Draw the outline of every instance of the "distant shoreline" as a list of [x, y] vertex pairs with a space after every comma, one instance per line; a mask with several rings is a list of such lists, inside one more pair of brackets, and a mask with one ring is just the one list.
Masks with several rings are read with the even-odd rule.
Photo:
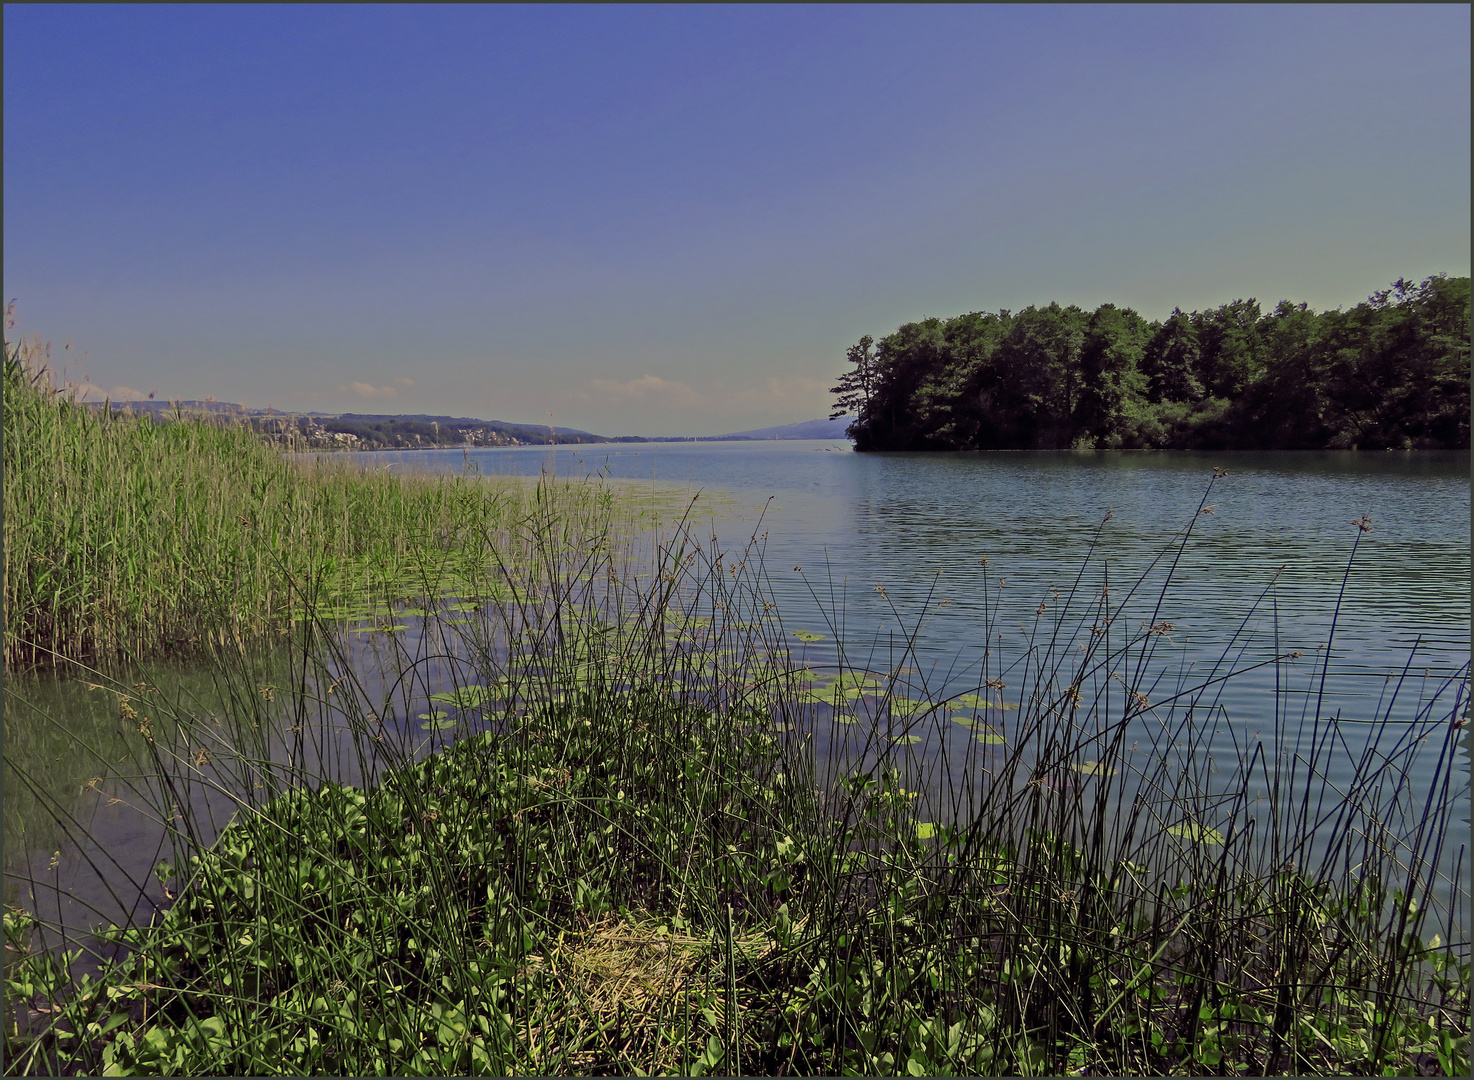
[[816, 420], [717, 435], [695, 436], [604, 436], [577, 429], [465, 417], [420, 414], [286, 413], [271, 409], [250, 409], [238, 404], [206, 400], [82, 402], [91, 408], [146, 414], [161, 421], [179, 417], [240, 421], [271, 442], [316, 450], [403, 450], [637, 443], [734, 441], [792, 441], [808, 439], [844, 439], [848, 419]]

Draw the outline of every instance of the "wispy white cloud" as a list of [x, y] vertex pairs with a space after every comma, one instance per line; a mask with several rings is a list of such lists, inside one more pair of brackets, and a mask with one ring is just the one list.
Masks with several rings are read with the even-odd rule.
[[[400, 392], [396, 386], [388, 385], [381, 387], [376, 387], [369, 383], [358, 381], [353, 381], [338, 388], [342, 391], [349, 392], [363, 398], [396, 398]], [[394, 382], [404, 385], [413, 385], [412, 380], [395, 379]]]
[[138, 401], [147, 399], [152, 395], [127, 386], [116, 386], [110, 389], [106, 389], [93, 384], [87, 379], [75, 386], [78, 396], [85, 400]]
[[611, 404], [648, 401], [662, 404], [692, 406], [703, 402], [703, 397], [685, 383], [646, 374], [640, 377], [623, 382], [603, 379], [594, 379], [585, 383], [578, 396], [584, 400], [598, 399]]

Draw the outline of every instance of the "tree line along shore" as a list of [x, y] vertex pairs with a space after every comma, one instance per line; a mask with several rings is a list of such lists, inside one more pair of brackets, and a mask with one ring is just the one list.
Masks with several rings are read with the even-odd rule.
[[1107, 303], [1093, 311], [1057, 304], [908, 322], [878, 341], [867, 335], [847, 351], [849, 366], [834, 389], [834, 416], [856, 415], [848, 430], [858, 450], [1122, 449], [1436, 449], [1469, 447], [1470, 391], [1470, 278], [1436, 275], [1417, 284], [1403, 279], [1348, 310], [1317, 310], [1285, 300], [1266, 313], [1253, 298], [1189, 313], [1176, 309], [1163, 321], [1149, 321], [1133, 310]]

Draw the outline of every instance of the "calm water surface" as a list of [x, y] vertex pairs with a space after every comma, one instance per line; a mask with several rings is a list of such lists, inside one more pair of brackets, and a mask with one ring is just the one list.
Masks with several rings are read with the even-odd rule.
[[[934, 610], [921, 647], [943, 653], [977, 645], [984, 605], [994, 606], [1002, 578], [1005, 611], [1028, 616], [1083, 572], [1093, 592], [1107, 578], [1115, 600], [1134, 585], [1184, 528], [1192, 526], [1160, 612], [1210, 653], [1265, 592], [1262, 610], [1277, 610], [1286, 646], [1313, 650], [1326, 642], [1344, 583], [1335, 630], [1333, 665], [1345, 675], [1380, 676], [1413, 658], [1417, 668], [1451, 673], [1468, 662], [1470, 639], [1470, 475], [1468, 453], [1254, 452], [1067, 452], [855, 454], [845, 442], [680, 443], [363, 454], [365, 460], [398, 469], [515, 475], [604, 473], [613, 478], [651, 480], [725, 497], [713, 532], [736, 544], [755, 530], [767, 538], [767, 567], [787, 624], [823, 631], [824, 609], [850, 637], [896, 624], [890, 607], [913, 615]], [[1164, 586], [1166, 566], [1160, 563], [1138, 590], [1151, 612]], [[1228, 472], [1208, 488], [1215, 467]], [[1370, 518], [1369, 532], [1353, 522]]]

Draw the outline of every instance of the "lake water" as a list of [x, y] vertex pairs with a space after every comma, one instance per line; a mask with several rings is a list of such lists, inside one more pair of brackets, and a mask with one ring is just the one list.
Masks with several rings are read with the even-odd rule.
[[[1234, 676], [1215, 691], [1214, 702], [1234, 725], [1222, 739], [1268, 730], [1276, 718], [1409, 721], [1434, 696], [1449, 710], [1467, 679], [1470, 648], [1470, 473], [1467, 453], [1131, 453], [854, 454], [844, 442], [733, 442], [636, 444], [359, 454], [354, 459], [373, 467], [509, 475], [605, 476], [615, 481], [652, 482], [696, 496], [691, 520], [729, 549], [758, 536], [771, 589], [796, 658], [814, 668], [835, 664], [843, 647], [848, 666], [890, 669], [903, 659], [933, 698], [977, 686], [984, 655], [1017, 655], [1066, 606], [1077, 619], [1106, 588], [1121, 631], [1165, 623], [1178, 678], [1226, 660], [1238, 668], [1297, 650], [1304, 656]], [[138, 882], [137, 901], [155, 893], [147, 872], [158, 851], [158, 830], [100, 795], [78, 810], [117, 870], [89, 871], [76, 853], [29, 852], [30, 874], [53, 877], [64, 890], [87, 894], [84, 906], [113, 919], [121, 901], [91, 878], [122, 875]], [[54, 710], [82, 709], [76, 689], [61, 687], [34, 694]], [[62, 779], [76, 791], [92, 767]], [[1389, 673], [1406, 673], [1389, 701]], [[930, 753], [946, 755], [949, 742], [928, 743]]]
[[[1334, 643], [1334, 665], [1346, 678], [1380, 676], [1414, 656], [1417, 669], [1452, 673], [1468, 662], [1470, 641], [1470, 473], [1467, 453], [1253, 452], [1063, 452], [855, 454], [843, 442], [668, 443], [363, 454], [364, 461], [399, 469], [460, 472], [468, 466], [488, 475], [604, 475], [705, 491], [720, 506], [714, 532], [735, 545], [755, 530], [767, 536], [767, 567], [787, 624], [826, 631], [820, 608], [844, 614], [846, 637], [894, 625], [891, 608], [913, 615], [935, 609], [919, 644], [943, 656], [981, 644], [974, 631], [1003, 578], [1005, 607], [1026, 615], [1074, 582], [1098, 536], [1086, 576], [1095, 588], [1106, 571], [1114, 594], [1134, 584], [1184, 527], [1193, 526], [1159, 615], [1211, 652], [1271, 583], [1287, 647], [1313, 650], [1326, 641], [1345, 579]], [[1140, 591], [1154, 606], [1165, 575], [1160, 564]], [[1205, 510], [1198, 512], [1216, 468], [1228, 471], [1213, 484]], [[1347, 574], [1353, 543], [1360, 539], [1356, 560]], [[1353, 522], [1370, 518], [1366, 533]]]

